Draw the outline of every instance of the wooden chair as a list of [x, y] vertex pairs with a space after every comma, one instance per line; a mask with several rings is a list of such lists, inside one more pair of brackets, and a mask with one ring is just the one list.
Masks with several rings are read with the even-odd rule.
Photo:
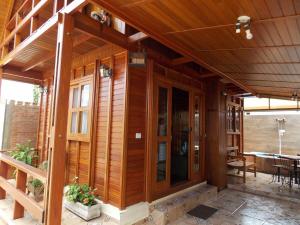
[[[228, 173], [228, 175], [241, 177], [238, 175], [241, 172], [239, 171], [243, 171], [243, 183], [246, 183], [246, 172], [248, 171], [253, 172], [255, 177], [256, 177], [256, 155], [252, 154], [244, 154], [240, 153], [237, 155], [229, 155], [227, 161], [227, 166], [232, 169], [236, 169], [238, 170], [238, 174], [236, 175], [231, 173]], [[253, 157], [253, 161], [247, 161], [247, 156], [249, 159], [249, 156]]]

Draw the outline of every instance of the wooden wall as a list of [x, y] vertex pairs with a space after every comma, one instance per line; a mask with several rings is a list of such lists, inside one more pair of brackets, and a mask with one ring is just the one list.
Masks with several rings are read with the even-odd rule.
[[[70, 162], [71, 167], [77, 166], [77, 175], [82, 183], [88, 183], [96, 188], [101, 199], [118, 207], [121, 207], [121, 187], [123, 180], [122, 172], [123, 168], [124, 139], [125, 113], [125, 103], [127, 64], [127, 52], [115, 46], [109, 45], [77, 58], [73, 63], [74, 67], [88, 65], [94, 62], [98, 67], [101, 63], [113, 68], [113, 74], [112, 78], [100, 78], [97, 71], [93, 76], [97, 76], [94, 80], [94, 89], [93, 96], [96, 100], [92, 106], [93, 112], [91, 127], [91, 137], [89, 141], [89, 146], [81, 144], [79, 152], [81, 158], [78, 163], [71, 164], [75, 161]], [[74, 169], [69, 168], [69, 171], [74, 173]], [[75, 145], [70, 145], [71, 149]]]
[[217, 79], [208, 79], [206, 83], [206, 170], [207, 180], [209, 184], [217, 186], [219, 190], [224, 189], [227, 185], [227, 178], [226, 174], [227, 170], [226, 163], [227, 154], [226, 143], [226, 97], [221, 94], [224, 89], [224, 85]]
[[[92, 99], [90, 132], [89, 137], [82, 139], [79, 137], [68, 137], [67, 150], [67, 161], [66, 184], [72, 182], [74, 177], [78, 177], [80, 183], [86, 183], [96, 188], [98, 196], [104, 201], [121, 208], [121, 192], [124, 179], [123, 175], [123, 166], [124, 150], [127, 140], [124, 139], [125, 133], [126, 98], [127, 62], [127, 51], [114, 45], [106, 45], [98, 49], [77, 57], [73, 60], [72, 79], [71, 83], [83, 78], [91, 75], [93, 87]], [[45, 80], [45, 84], [49, 89], [48, 93], [43, 94], [40, 111], [39, 136], [38, 147], [41, 153], [42, 160], [47, 159], [48, 139], [50, 133], [49, 128], [49, 124], [51, 96], [51, 80]], [[97, 69], [100, 64], [105, 64], [113, 68], [113, 78], [100, 78]]]
[[[146, 96], [147, 84], [147, 73], [146, 68], [129, 67], [128, 77], [129, 84], [128, 111], [127, 136], [127, 154], [126, 171], [125, 202], [126, 206], [143, 201], [145, 201], [145, 172], [146, 140], [146, 106], [147, 100]], [[141, 139], [136, 139], [136, 133], [141, 133]]]
[[37, 148], [40, 156], [39, 161], [42, 162], [48, 159], [48, 151], [50, 131], [50, 112], [51, 102], [52, 84], [52, 80], [51, 78], [43, 80], [43, 84], [44, 90], [41, 95], [40, 102], [39, 126], [38, 131], [38, 135]]
[[[150, 72], [161, 80], [191, 88], [191, 90], [203, 92], [205, 85], [181, 74], [165, 68], [154, 63], [154, 67], [137, 68], [128, 66], [127, 51], [112, 45], [106, 45], [98, 49], [77, 57], [73, 61], [72, 79], [71, 83], [86, 76], [91, 76], [93, 81], [91, 116], [91, 124], [89, 138], [84, 140], [73, 138], [68, 138], [66, 183], [70, 183], [76, 175], [81, 183], [87, 183], [96, 188], [98, 194], [102, 200], [115, 206], [121, 208], [143, 201], [151, 201], [151, 185], [146, 178], [151, 175], [151, 166], [147, 168], [147, 162], [151, 149], [147, 149], [146, 142], [149, 144], [147, 132], [149, 120], [148, 111], [149, 103], [153, 94], [148, 87], [150, 82], [148, 78]], [[208, 115], [206, 122], [210, 128], [206, 131], [208, 135], [206, 147], [210, 153], [206, 156], [207, 165], [206, 170], [211, 171], [213, 175], [208, 175], [210, 183], [222, 187], [226, 186], [223, 174], [223, 167], [215, 168], [216, 164], [225, 162], [225, 155], [223, 151], [226, 147], [225, 130], [225, 103], [219, 95], [222, 86], [214, 86], [220, 81], [215, 81], [208, 89], [209, 94], [206, 106]], [[43, 102], [41, 109], [41, 116], [39, 145], [40, 149], [47, 150], [47, 142], [41, 130], [46, 127], [50, 112], [50, 108], [45, 106], [50, 102], [50, 94]], [[101, 78], [98, 74], [98, 67], [101, 63], [113, 67], [113, 78]], [[205, 179], [204, 174], [201, 179], [182, 186], [182, 189], [195, 184]], [[141, 138], [136, 138], [136, 133], [141, 133]], [[219, 139], [224, 130], [224, 138]], [[224, 109], [218, 105], [224, 103]], [[224, 119], [224, 127], [221, 120]], [[181, 189], [177, 188], [174, 192]]]

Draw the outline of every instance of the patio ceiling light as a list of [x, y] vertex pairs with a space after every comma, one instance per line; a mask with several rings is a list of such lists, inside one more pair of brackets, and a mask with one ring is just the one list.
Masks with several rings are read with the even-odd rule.
[[243, 26], [245, 30], [246, 36], [247, 39], [249, 40], [253, 38], [253, 35], [250, 30], [250, 24], [251, 18], [248, 16], [242, 16], [238, 17], [236, 24], [236, 33], [240, 33], [241, 31], [241, 26]]

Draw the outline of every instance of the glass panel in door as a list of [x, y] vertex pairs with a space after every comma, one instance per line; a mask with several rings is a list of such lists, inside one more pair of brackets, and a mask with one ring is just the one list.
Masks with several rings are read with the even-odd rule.
[[189, 156], [189, 136], [190, 132], [189, 121], [189, 92], [176, 88], [172, 88], [172, 131], [171, 154], [171, 185], [172, 185], [188, 180]]
[[200, 158], [201, 142], [200, 144], [201, 139], [200, 132], [201, 123], [201, 119], [200, 108], [201, 110], [200, 103], [200, 98], [199, 96], [195, 96], [194, 99], [194, 124], [193, 128], [194, 136], [194, 144], [193, 142], [194, 147], [194, 151], [193, 168], [194, 172], [199, 172], [200, 170]]
[[158, 92], [158, 109], [157, 130], [157, 136], [158, 142], [157, 146], [156, 177], [156, 181], [158, 182], [162, 182], [167, 180], [167, 168], [168, 140], [168, 136], [167, 138], [168, 132], [168, 88], [164, 87], [159, 87]]

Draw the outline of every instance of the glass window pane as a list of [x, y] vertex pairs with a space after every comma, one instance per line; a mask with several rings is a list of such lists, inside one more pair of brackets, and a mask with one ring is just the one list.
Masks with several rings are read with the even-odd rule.
[[235, 111], [235, 131], [238, 132], [240, 131], [240, 112], [241, 112], [240, 108], [237, 108], [236, 106]]
[[89, 104], [89, 100], [90, 86], [88, 83], [87, 85], [83, 85], [81, 88], [81, 107], [87, 107]]
[[78, 88], [74, 88], [73, 91], [72, 107], [73, 108], [77, 108], [79, 104], [78, 103], [78, 97], [79, 93]]
[[71, 122], [70, 131], [72, 133], [76, 133], [77, 127], [76, 129], [77, 125], [76, 127], [77, 121], [77, 113], [76, 112], [72, 112], [71, 118]]
[[167, 129], [168, 111], [168, 90], [167, 88], [159, 87], [158, 106], [158, 136], [166, 136], [167, 134]]
[[194, 171], [199, 171], [200, 155], [200, 128], [201, 124], [200, 107], [200, 97], [198, 96], [195, 97], [194, 108]]
[[158, 150], [157, 167], [157, 182], [162, 181], [166, 179], [166, 161], [167, 147], [167, 143], [165, 142], [160, 142], [158, 145]]
[[84, 112], [80, 112], [80, 131], [78, 131], [82, 134], [87, 134], [88, 132], [88, 112], [86, 111], [82, 111]]

